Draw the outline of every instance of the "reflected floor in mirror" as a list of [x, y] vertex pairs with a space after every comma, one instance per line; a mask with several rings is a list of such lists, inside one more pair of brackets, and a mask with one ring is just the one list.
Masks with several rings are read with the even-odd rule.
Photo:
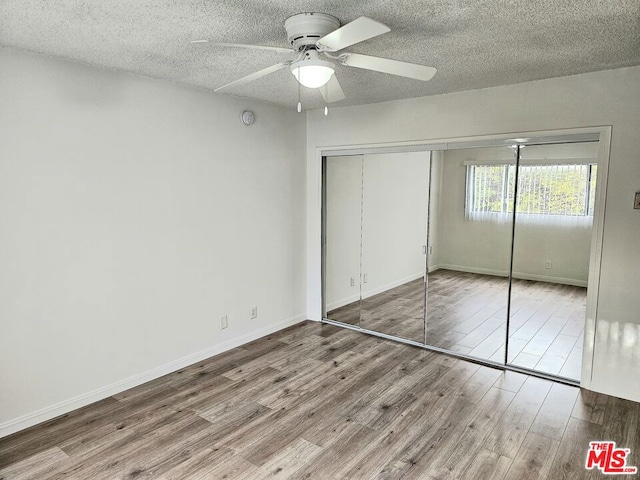
[[[513, 279], [509, 350], [509, 362], [515, 365], [578, 380], [580, 376], [587, 288], [544, 282]], [[439, 270], [429, 274], [427, 344], [461, 353], [498, 362], [504, 362], [507, 293], [508, 279], [501, 277], [446, 270]], [[424, 283], [421, 278], [363, 300], [362, 309], [358, 301], [327, 313], [329, 318], [347, 318], [355, 325], [362, 310], [361, 326], [367, 329], [421, 342], [424, 334], [422, 320]]]
[[587, 289], [583, 287], [542, 282], [515, 280], [512, 289], [512, 303], [511, 330], [509, 352], [509, 361], [515, 365], [577, 380], [580, 380], [586, 312]]
[[350, 303], [341, 307], [328, 311], [326, 315], [327, 319], [344, 323], [352, 325], [359, 326], [360, 324], [360, 300]]
[[424, 339], [424, 278], [419, 278], [384, 292], [333, 310], [327, 313], [327, 318], [359, 326], [366, 329], [422, 343]]
[[[586, 308], [586, 288], [546, 282], [513, 279], [509, 344], [509, 362], [514, 365], [569, 378], [579, 380], [581, 367], [583, 338]], [[428, 318], [427, 323], [427, 340], [430, 344], [465, 354], [498, 362], [504, 362], [504, 344], [506, 324], [506, 302], [508, 282], [507, 278], [446, 270], [439, 270], [429, 274]]]
[[366, 329], [422, 343], [424, 342], [424, 277], [417, 279], [394, 288], [382, 293], [365, 298], [361, 301], [361, 326]]

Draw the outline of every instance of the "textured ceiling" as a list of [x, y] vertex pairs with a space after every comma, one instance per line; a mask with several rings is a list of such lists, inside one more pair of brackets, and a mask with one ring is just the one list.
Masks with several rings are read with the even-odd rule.
[[[0, 0], [0, 45], [12, 47], [161, 79], [212, 89], [288, 58], [286, 54], [189, 44], [194, 39], [287, 47], [284, 21], [288, 16], [305, 11], [325, 12], [336, 16], [343, 24], [363, 15], [388, 24], [391, 32], [344, 50], [434, 66], [439, 70], [433, 80], [425, 83], [385, 74], [338, 66], [336, 72], [347, 98], [335, 105], [363, 104], [507, 84], [640, 64], [640, 0], [411, 0], [370, 0], [366, 2], [267, 0], [246, 1], [236, 0]], [[297, 84], [287, 68], [227, 93], [264, 100], [294, 108], [297, 100]], [[306, 108], [317, 108], [323, 105], [319, 92], [302, 88], [302, 98]]]

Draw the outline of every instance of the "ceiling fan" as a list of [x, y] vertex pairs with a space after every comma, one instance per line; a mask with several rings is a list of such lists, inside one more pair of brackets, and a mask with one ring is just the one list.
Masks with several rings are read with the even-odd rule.
[[[335, 53], [355, 44], [388, 32], [391, 30], [384, 24], [363, 16], [341, 27], [338, 18], [322, 13], [302, 13], [286, 18], [285, 27], [290, 48], [215, 42], [207, 40], [193, 40], [192, 44], [206, 43], [214, 46], [243, 48], [273, 51], [285, 54], [296, 54], [295, 58], [263, 69], [215, 89], [216, 92], [244, 85], [282, 69], [288, 67], [300, 85], [313, 89], [319, 89], [326, 103], [338, 102], [346, 97], [335, 75], [334, 60], [346, 66], [376, 71], [410, 78], [422, 81], [428, 81], [436, 74], [436, 68], [388, 59], [354, 53]], [[301, 104], [298, 100], [298, 111], [301, 111]]]

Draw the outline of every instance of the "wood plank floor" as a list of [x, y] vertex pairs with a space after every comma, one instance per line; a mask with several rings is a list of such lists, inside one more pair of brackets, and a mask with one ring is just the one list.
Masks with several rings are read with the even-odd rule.
[[[509, 362], [515, 365], [579, 380], [580, 376], [586, 305], [586, 288], [542, 282], [514, 279], [512, 290], [509, 354]], [[507, 278], [446, 270], [440, 270], [430, 273], [427, 301], [427, 344], [484, 359], [500, 362], [504, 359], [508, 282]], [[374, 296], [345, 306], [328, 313], [328, 318], [363, 327], [367, 329], [424, 343], [424, 280], [418, 279]]]
[[162, 479], [388, 479], [587, 479], [601, 476], [597, 471], [585, 471], [584, 464], [589, 440], [612, 440], [631, 451], [628, 465], [640, 465], [640, 404], [526, 376], [485, 367], [399, 343], [316, 322], [305, 322], [9, 437], [0, 440], [0, 479]]

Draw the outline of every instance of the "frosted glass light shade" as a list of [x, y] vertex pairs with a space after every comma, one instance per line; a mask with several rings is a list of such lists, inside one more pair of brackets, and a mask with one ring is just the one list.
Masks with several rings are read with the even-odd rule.
[[327, 84], [334, 73], [334, 70], [330, 62], [318, 61], [300, 61], [302, 62], [297, 62], [291, 66], [291, 72], [300, 84], [308, 88], [319, 88]]

